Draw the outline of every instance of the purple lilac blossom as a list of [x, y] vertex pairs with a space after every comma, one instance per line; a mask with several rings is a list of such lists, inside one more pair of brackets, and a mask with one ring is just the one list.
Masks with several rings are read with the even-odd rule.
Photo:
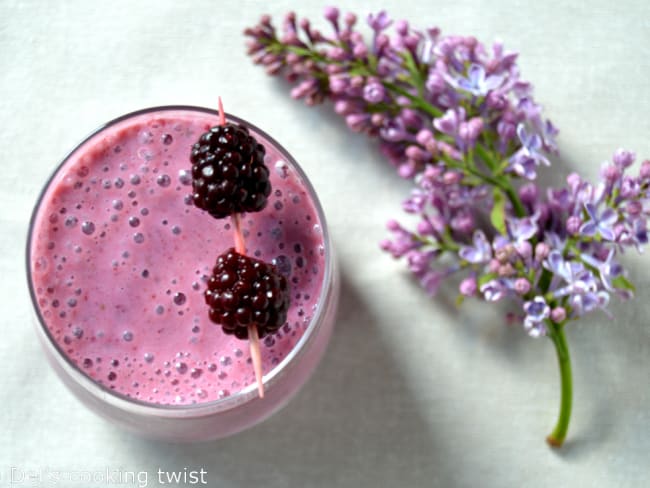
[[392, 237], [381, 242], [381, 248], [404, 261], [426, 291], [433, 295], [446, 279], [459, 275], [459, 294], [496, 302], [507, 297], [515, 302], [523, 327], [532, 337], [547, 334], [546, 321], [559, 324], [607, 306], [610, 295], [631, 296], [632, 290], [617, 256], [633, 246], [640, 251], [648, 242], [647, 221], [650, 216], [650, 161], [643, 161], [638, 177], [630, 174], [636, 154], [619, 148], [601, 171], [601, 182], [589, 183], [575, 173], [568, 176], [564, 188], [543, 188], [531, 182], [557, 152], [557, 128], [542, 115], [542, 108], [532, 97], [532, 85], [520, 77], [516, 52], [507, 51], [499, 41], [489, 49], [472, 36], [444, 36], [437, 27], [415, 31], [404, 21], [393, 21], [384, 10], [365, 17], [373, 33], [368, 41], [356, 26], [357, 16], [329, 6], [324, 12], [332, 32], [326, 35], [292, 13], [285, 16], [279, 33], [265, 15], [256, 26], [246, 30], [249, 55], [272, 75], [282, 75], [294, 86], [290, 95], [312, 105], [332, 100], [335, 110], [353, 131], [378, 138], [381, 151], [402, 178], [413, 179], [414, 188], [402, 209], [417, 220], [412, 229], [392, 219], [387, 226]]

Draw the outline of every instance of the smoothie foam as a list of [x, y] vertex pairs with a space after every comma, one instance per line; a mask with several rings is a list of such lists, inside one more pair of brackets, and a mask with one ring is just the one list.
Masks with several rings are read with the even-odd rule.
[[[206, 280], [218, 255], [234, 244], [230, 220], [216, 220], [190, 203], [191, 184], [189, 150], [200, 134], [219, 122], [214, 114], [185, 110], [165, 110], [131, 117], [104, 128], [76, 150], [57, 171], [43, 195], [33, 223], [30, 251], [31, 283], [42, 323], [59, 350], [83, 373], [114, 392], [147, 403], [180, 405], [213, 401], [235, 393], [255, 381], [247, 343], [223, 334], [218, 326], [209, 321], [203, 295]], [[317, 309], [325, 271], [324, 242], [317, 210], [301, 177], [270, 144], [258, 139], [265, 145], [273, 189], [267, 206], [262, 212], [244, 215], [242, 221], [248, 255], [276, 264], [289, 279], [292, 300], [287, 323], [280, 332], [262, 339], [263, 372], [268, 373], [294, 348]]]

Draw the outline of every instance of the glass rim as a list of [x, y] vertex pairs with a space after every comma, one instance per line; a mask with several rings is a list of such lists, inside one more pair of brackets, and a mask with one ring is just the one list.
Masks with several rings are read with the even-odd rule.
[[[29, 222], [26, 246], [26, 274], [29, 293], [38, 324], [38, 328], [47, 342], [44, 346], [50, 347], [55, 354], [57, 362], [74, 381], [93, 396], [117, 408], [144, 415], [152, 415], [162, 417], [189, 417], [209, 415], [229, 410], [243, 404], [256, 400], [258, 396], [256, 383], [251, 383], [235, 393], [221, 399], [180, 405], [152, 403], [125, 395], [95, 381], [64, 353], [61, 347], [54, 339], [41, 312], [33, 283], [31, 254], [34, 226], [45, 195], [58, 174], [73, 155], [87, 143], [110, 127], [136, 117], [157, 112], [198, 112], [219, 117], [219, 111], [205, 107], [189, 105], [163, 105], [141, 109], [121, 115], [101, 125], [68, 151], [46, 180], [36, 200]], [[323, 238], [325, 265], [324, 274], [318, 301], [319, 305], [310, 322], [300, 338], [286, 356], [262, 378], [266, 390], [271, 391], [274, 385], [287, 369], [291, 368], [315, 336], [327, 312], [327, 307], [321, 305], [328, 300], [333, 276], [333, 257], [329, 232], [324, 213], [316, 192], [303, 169], [286, 149], [266, 132], [246, 120], [224, 111], [227, 120], [242, 124], [265, 139], [295, 169], [312, 201], [318, 217]]]

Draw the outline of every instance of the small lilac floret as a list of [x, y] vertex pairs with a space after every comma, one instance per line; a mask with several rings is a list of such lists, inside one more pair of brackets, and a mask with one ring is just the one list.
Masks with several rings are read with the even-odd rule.
[[483, 231], [478, 230], [473, 233], [473, 246], [461, 246], [459, 252], [459, 256], [464, 260], [474, 264], [487, 263], [492, 257], [492, 249]]
[[487, 75], [483, 66], [473, 63], [468, 69], [466, 78], [461, 76], [456, 81], [457, 86], [475, 96], [486, 96], [490, 91], [495, 89], [502, 85], [504, 81], [504, 76], [495, 74], [491, 75]]
[[581, 226], [579, 230], [580, 233], [585, 236], [594, 236], [598, 234], [604, 239], [610, 241], [616, 240], [615, 239], [614, 225], [618, 219], [618, 214], [611, 208], [607, 208], [600, 214], [598, 214], [598, 210], [596, 205], [592, 203], [586, 203], [584, 207], [589, 216], [590, 219]]
[[550, 308], [544, 298], [540, 296], [536, 296], [532, 301], [525, 302], [524, 307], [524, 311], [526, 314], [524, 321], [524, 327], [525, 329], [531, 337], [538, 337], [546, 335], [546, 327], [542, 322], [550, 317]]

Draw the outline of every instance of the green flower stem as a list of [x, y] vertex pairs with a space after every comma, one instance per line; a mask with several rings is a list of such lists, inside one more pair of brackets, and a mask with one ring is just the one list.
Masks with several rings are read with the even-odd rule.
[[550, 435], [546, 439], [548, 444], [553, 447], [561, 447], [566, 437], [569, 425], [572, 405], [572, 378], [570, 356], [568, 346], [564, 332], [564, 324], [555, 324], [547, 320], [549, 335], [556, 349], [560, 371], [561, 385], [561, 395], [559, 416], [555, 427]]

